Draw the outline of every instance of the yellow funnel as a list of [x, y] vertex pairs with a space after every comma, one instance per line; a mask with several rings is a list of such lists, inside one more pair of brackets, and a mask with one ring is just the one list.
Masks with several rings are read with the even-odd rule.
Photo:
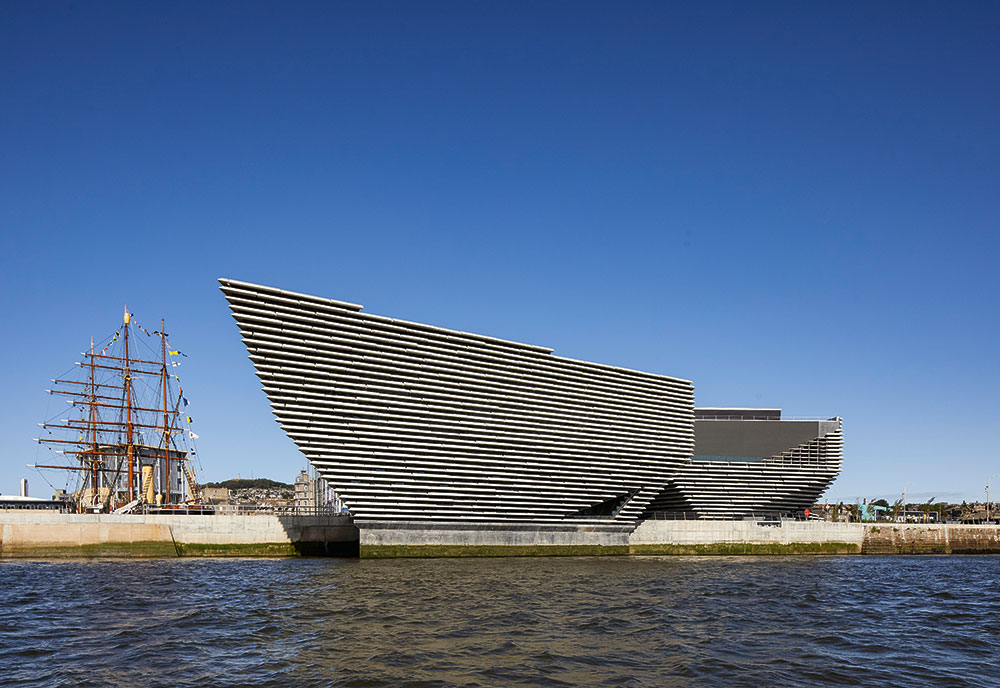
[[144, 501], [147, 503], [153, 503], [154, 496], [153, 473], [153, 465], [143, 465], [141, 471], [143, 489]]

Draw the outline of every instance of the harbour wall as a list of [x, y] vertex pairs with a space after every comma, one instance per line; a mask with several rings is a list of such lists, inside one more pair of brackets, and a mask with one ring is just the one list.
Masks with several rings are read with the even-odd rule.
[[861, 523], [839, 523], [819, 521], [782, 521], [767, 525], [752, 521], [682, 521], [648, 520], [641, 523], [630, 536], [629, 549], [631, 554], [864, 554], [869, 555], [892, 554], [1000, 554], [1000, 525]]
[[783, 521], [766, 524], [753, 521], [647, 520], [635, 527], [615, 524], [534, 526], [511, 524], [453, 522], [353, 521], [347, 516], [213, 515], [86, 515], [9, 511], [0, 513], [0, 557], [197, 556], [341, 556], [366, 558], [484, 556], [824, 554], [1000, 554], [1000, 525], [835, 523], [819, 521]]
[[220, 515], [152, 514], [69, 514], [9, 511], [0, 513], [0, 557], [157, 556], [296, 556], [307, 555], [358, 556], [358, 532], [348, 516]]
[[923, 524], [866, 524], [862, 553], [869, 554], [1000, 554], [1000, 526], [995, 525]]
[[754, 521], [676, 520], [651, 520], [641, 522], [629, 537], [630, 554], [696, 554], [859, 554], [863, 553], [865, 525], [861, 524], [814, 521], [776, 521], [766, 526]]

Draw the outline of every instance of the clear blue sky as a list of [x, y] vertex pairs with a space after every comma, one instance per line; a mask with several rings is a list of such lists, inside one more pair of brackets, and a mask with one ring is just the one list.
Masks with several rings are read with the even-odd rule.
[[699, 405], [778, 406], [791, 416], [844, 416], [846, 467], [829, 494], [832, 499], [909, 494], [960, 499], [982, 498], [986, 475], [1000, 472], [998, 330], [1000, 195], [1000, 6], [995, 3], [477, 3], [129, 3], [8, 2], [0, 5], [0, 320], [4, 342], [0, 402], [0, 491], [13, 492], [24, 475], [38, 494], [49, 490], [34, 471], [36, 426], [52, 409], [47, 381], [71, 366], [90, 339], [113, 333], [125, 302], [143, 323], [166, 317], [173, 343], [189, 353], [182, 370], [208, 479], [254, 475], [290, 480], [305, 461], [275, 423], [214, 279], [224, 276], [362, 303], [371, 312], [554, 347], [558, 354], [692, 379]]

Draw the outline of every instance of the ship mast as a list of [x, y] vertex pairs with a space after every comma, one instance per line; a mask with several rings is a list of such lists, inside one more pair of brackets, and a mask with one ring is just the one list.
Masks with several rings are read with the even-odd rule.
[[94, 340], [91, 336], [89, 362], [89, 381], [90, 385], [89, 414], [92, 456], [90, 457], [91, 479], [93, 494], [91, 504], [98, 503], [98, 460], [97, 419], [97, 390], [95, 378]]
[[163, 435], [164, 457], [164, 480], [165, 492], [164, 503], [168, 505], [171, 503], [170, 494], [170, 457], [169, 450], [170, 440], [168, 400], [168, 389], [166, 343], [165, 320], [161, 319], [161, 332], [162, 382], [163, 417], [163, 427], [162, 431]]
[[129, 355], [129, 339], [128, 335], [130, 318], [126, 305], [123, 318], [124, 322], [123, 332], [124, 336], [124, 396], [126, 427], [126, 440], [128, 471], [128, 503], [134, 502], [134, 456], [131, 389], [131, 375]]

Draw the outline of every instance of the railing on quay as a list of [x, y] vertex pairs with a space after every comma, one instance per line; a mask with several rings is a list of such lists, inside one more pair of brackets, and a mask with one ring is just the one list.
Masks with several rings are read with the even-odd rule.
[[[138, 514], [217, 515], [270, 515], [293, 516], [349, 516], [348, 510], [338, 510], [331, 507], [293, 507], [279, 506], [212, 504], [207, 505], [193, 504], [181, 504], [169, 506], [142, 505], [123, 513]], [[106, 511], [81, 510], [77, 505], [69, 502], [59, 504], [47, 503], [43, 505], [18, 506], [0, 505], [0, 512], [13, 511], [40, 511], [69, 514], [84, 513], [110, 513]]]
[[728, 414], [715, 414], [711, 415], [695, 415], [694, 420], [698, 421], [705, 420], [773, 421], [775, 422], [782, 421], [806, 421], [813, 422], [842, 420], [838, 417], [810, 416], [797, 416], [777, 417], [769, 415], [750, 415]]
[[760, 512], [725, 514], [709, 514], [692, 511], [652, 511], [645, 514], [641, 520], [688, 520], [711, 521], [745, 521], [768, 522], [793, 521], [823, 520], [813, 516], [807, 517], [801, 512]]
[[853, 517], [846, 521], [841, 519], [831, 520], [820, 514], [812, 513], [808, 518], [801, 512], [753, 512], [749, 514], [708, 514], [691, 511], [654, 511], [644, 514], [640, 521], [649, 520], [663, 520], [667, 521], [682, 520], [715, 521], [755, 521], [759, 523], [777, 523], [783, 521], [814, 521], [845, 522], [867, 524], [901, 524], [920, 525], [933, 524], [1000, 525], [1000, 518], [991, 518], [941, 519], [928, 518], [924, 520], [915, 516], [908, 516], [906, 520], [901, 517], [880, 514], [878, 518], [870, 519], [858, 519]]
[[132, 513], [157, 514], [213, 515], [237, 515], [242, 516], [265, 515], [292, 516], [334, 516], [349, 515], [346, 510], [338, 510], [331, 506], [327, 507], [307, 507], [234, 504], [210, 504], [206, 505], [192, 504], [182, 504], [166, 508], [148, 505]]
[[220, 504], [211, 506], [220, 514], [230, 514], [245, 515], [262, 514], [271, 515], [275, 514], [292, 515], [337, 515], [346, 514], [346, 510], [339, 510], [331, 506], [312, 507], [255, 505], [241, 504]]

